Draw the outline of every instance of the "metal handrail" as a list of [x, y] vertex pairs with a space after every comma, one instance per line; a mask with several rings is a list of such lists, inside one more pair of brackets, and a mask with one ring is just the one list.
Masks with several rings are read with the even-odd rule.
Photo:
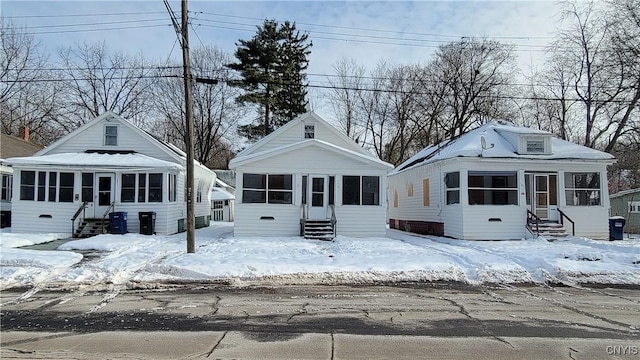
[[563, 219], [566, 218], [572, 225], [572, 235], [575, 236], [575, 222], [565, 214], [562, 210], [558, 209], [557, 210], [560, 215], [560, 222], [564, 227], [564, 223]]
[[333, 234], [335, 238], [336, 233], [336, 229], [337, 219], [335, 212], [335, 206], [334, 204], [330, 204], [329, 206], [331, 210], [331, 221], [333, 230]]
[[529, 220], [533, 218], [535, 221], [536, 226], [535, 229], [536, 236], [540, 235], [539, 234], [539, 223], [542, 221], [540, 217], [539, 217], [528, 209], [527, 210], [527, 222], [526, 226], [532, 233], [533, 231], [534, 230], [530, 228], [529, 224], [530, 224]]
[[77, 219], [81, 212], [82, 212], [83, 216], [83, 219], [86, 218], [85, 210], [88, 205], [88, 203], [87, 201], [83, 201], [80, 206], [74, 214], [71, 219], [72, 225], [72, 237], [75, 231], [75, 220]]
[[115, 210], [115, 202], [111, 202], [111, 203], [104, 213], [101, 219], [102, 232], [104, 233], [105, 223], [107, 215], [108, 216], [112, 209]]

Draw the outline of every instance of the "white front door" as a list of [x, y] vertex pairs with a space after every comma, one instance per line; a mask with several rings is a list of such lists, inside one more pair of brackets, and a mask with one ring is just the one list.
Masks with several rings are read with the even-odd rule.
[[530, 197], [527, 202], [531, 211], [537, 216], [543, 220], [558, 221], [557, 204], [557, 174], [527, 174], [528, 177], [527, 182], [527, 196]]
[[115, 201], [115, 174], [111, 173], [96, 173], [95, 190], [94, 197], [95, 195], [94, 206], [94, 215], [97, 219], [103, 217], [113, 201]]
[[308, 191], [308, 207], [309, 211], [308, 216], [309, 219], [327, 219], [328, 195], [328, 176], [324, 175], [309, 175], [309, 183], [307, 187]]

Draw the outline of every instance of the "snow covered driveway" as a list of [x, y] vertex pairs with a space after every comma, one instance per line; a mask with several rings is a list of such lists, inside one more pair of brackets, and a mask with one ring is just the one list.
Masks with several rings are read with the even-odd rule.
[[[640, 285], [640, 238], [611, 242], [572, 237], [565, 240], [551, 242], [541, 239], [514, 241], [488, 241], [478, 242], [419, 236], [390, 229], [386, 238], [353, 238], [338, 236], [333, 242], [311, 241], [299, 237], [281, 238], [234, 238], [232, 223], [214, 223], [210, 227], [196, 230], [196, 254], [186, 254], [185, 233], [168, 236], [149, 236], [136, 234], [104, 235], [65, 243], [58, 248], [66, 251], [41, 251], [20, 249], [16, 246], [53, 240], [55, 234], [37, 235], [2, 233], [0, 261], [0, 288], [5, 289], [18, 286], [69, 287], [106, 284], [124, 286], [130, 283], [229, 281], [240, 285], [244, 282], [349, 284], [364, 283], [414, 281], [455, 281], [473, 284], [490, 283], [535, 283], [558, 282], [571, 284], [590, 283]], [[99, 250], [101, 256], [81, 261], [83, 256], [76, 251]]]

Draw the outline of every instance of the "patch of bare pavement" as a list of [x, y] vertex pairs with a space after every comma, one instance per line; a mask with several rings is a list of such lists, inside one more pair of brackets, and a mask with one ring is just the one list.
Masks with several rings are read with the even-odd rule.
[[446, 359], [505, 359], [524, 358], [549, 359], [640, 359], [640, 290], [634, 288], [519, 286], [497, 285], [479, 287], [453, 283], [428, 283], [369, 286], [263, 286], [189, 285], [166, 287], [159, 289], [135, 289], [114, 285], [107, 289], [78, 288], [71, 291], [6, 290], [0, 293], [0, 358], [39, 359], [208, 359], [408, 359], [423, 358]]

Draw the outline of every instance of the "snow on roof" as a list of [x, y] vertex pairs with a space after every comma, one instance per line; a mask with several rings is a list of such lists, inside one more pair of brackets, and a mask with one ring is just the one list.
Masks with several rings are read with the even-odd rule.
[[221, 187], [214, 187], [211, 193], [211, 200], [234, 200], [236, 196], [225, 189]]
[[[558, 160], [566, 159], [601, 160], [611, 160], [615, 158], [610, 154], [554, 137], [549, 132], [499, 123], [494, 121], [483, 125], [462, 135], [456, 139], [448, 140], [422, 150], [397, 167], [391, 174], [396, 174], [407, 169], [420, 165], [457, 157], [509, 158], [518, 159]], [[506, 132], [521, 134], [551, 135], [551, 145], [552, 153], [539, 155], [533, 154], [518, 154], [511, 143], [499, 133]], [[481, 137], [484, 137], [488, 148], [482, 149]]]
[[[636, 193], [640, 193], [640, 188], [636, 188], [638, 189], [632, 189], [621, 191], [617, 193], [613, 194], [610, 195], [610, 198], [615, 198], [630, 194]], [[640, 196], [639, 199], [640, 201]]]
[[178, 164], [154, 158], [139, 153], [121, 154], [80, 153], [62, 153], [56, 154], [39, 156], [11, 158], [6, 161], [12, 165], [21, 165], [25, 166], [34, 165], [46, 165], [70, 167], [98, 167], [121, 168], [157, 168], [181, 170], [182, 166]]
[[279, 147], [264, 151], [243, 156], [237, 156], [229, 162], [229, 168], [234, 168], [240, 164], [263, 158], [267, 158], [273, 156], [290, 151], [294, 151], [309, 146], [318, 146], [344, 154], [349, 157], [358, 159], [366, 162], [370, 162], [383, 167], [392, 168], [392, 165], [379, 159], [372, 154], [371, 155], [367, 155], [343, 148], [331, 143], [322, 140], [314, 139], [308, 139], [306, 140], [285, 145]]

